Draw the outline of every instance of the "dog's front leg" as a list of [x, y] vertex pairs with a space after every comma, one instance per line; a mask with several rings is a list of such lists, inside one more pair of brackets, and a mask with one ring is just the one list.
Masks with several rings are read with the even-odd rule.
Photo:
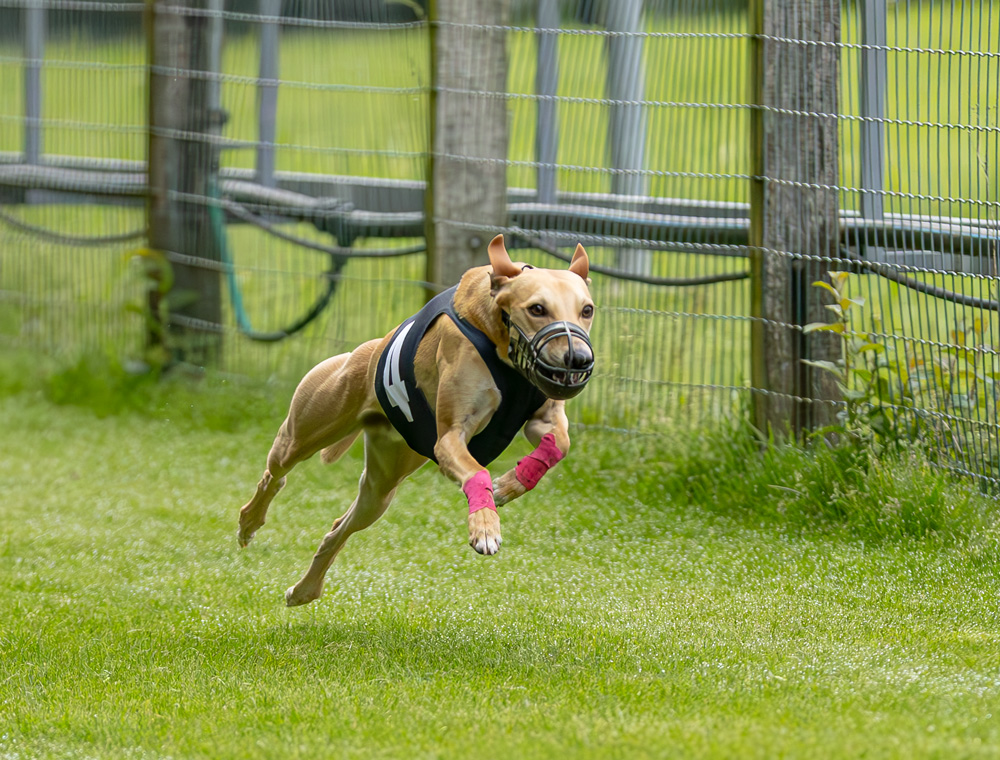
[[531, 453], [519, 461], [516, 467], [500, 476], [493, 483], [493, 495], [496, 505], [501, 506], [523, 495], [534, 488], [544, 474], [568, 453], [570, 445], [568, 430], [568, 422], [562, 401], [548, 400], [539, 410], [534, 417], [524, 426], [524, 434], [535, 447]]
[[443, 403], [439, 392], [438, 417], [438, 440], [435, 446], [435, 456], [443, 473], [461, 486], [469, 504], [468, 525], [470, 545], [480, 554], [491, 555], [497, 553], [502, 542], [499, 519], [493, 497], [492, 483], [489, 473], [468, 451], [467, 443], [488, 421], [499, 404], [499, 394], [493, 386], [482, 390], [478, 403], [464, 404]]
[[489, 472], [478, 463], [469, 453], [465, 442], [467, 438], [461, 429], [452, 429], [441, 436], [435, 448], [435, 455], [442, 471], [451, 479], [461, 484], [469, 506], [468, 523], [469, 543], [479, 554], [492, 555], [497, 553], [502, 542], [499, 519], [493, 497], [493, 490]]

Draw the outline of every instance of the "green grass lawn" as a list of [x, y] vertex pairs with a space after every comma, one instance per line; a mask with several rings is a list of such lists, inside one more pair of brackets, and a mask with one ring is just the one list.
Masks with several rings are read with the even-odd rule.
[[[237, 512], [257, 480], [289, 390], [215, 382], [200, 389], [161, 388], [146, 410], [98, 418], [89, 408], [55, 406], [38, 391], [8, 386], [0, 402], [0, 482], [5, 496], [0, 512], [0, 758], [465, 757], [478, 753], [499, 757], [995, 757], [1000, 751], [1000, 615], [997, 586], [996, 529], [948, 524], [928, 538], [882, 539], [823, 520], [783, 519], [772, 510], [798, 483], [779, 478], [760, 510], [738, 506], [711, 488], [686, 496], [684, 484], [698, 480], [677, 439], [672, 459], [651, 439], [627, 439], [578, 429], [572, 454], [534, 493], [502, 510], [505, 545], [496, 558], [479, 557], [465, 544], [464, 507], [459, 490], [428, 466], [405, 484], [385, 519], [352, 539], [331, 571], [323, 598], [307, 608], [283, 608], [281, 592], [303, 572], [320, 538], [350, 501], [361, 466], [357, 449], [332, 469], [311, 461], [294, 472], [253, 544], [239, 551], [235, 539]], [[699, 481], [737, 483], [742, 473], [729, 469]], [[522, 441], [494, 469], [524, 453]]]

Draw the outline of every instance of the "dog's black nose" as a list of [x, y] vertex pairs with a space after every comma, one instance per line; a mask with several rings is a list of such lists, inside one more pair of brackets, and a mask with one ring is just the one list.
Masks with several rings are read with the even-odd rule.
[[565, 368], [578, 370], [584, 369], [591, 365], [593, 361], [593, 356], [591, 352], [585, 348], [581, 347], [575, 347], [571, 350], [567, 350], [563, 358]]

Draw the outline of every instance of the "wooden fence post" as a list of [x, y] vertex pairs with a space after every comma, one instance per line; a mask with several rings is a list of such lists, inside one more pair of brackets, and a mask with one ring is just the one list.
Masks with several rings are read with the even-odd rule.
[[752, 0], [751, 90], [756, 108], [751, 111], [752, 165], [750, 227], [752, 287], [752, 379], [755, 423], [761, 430], [795, 434], [827, 424], [835, 415], [833, 404], [813, 402], [840, 398], [831, 373], [805, 365], [802, 359], [835, 360], [840, 353], [839, 337], [829, 332], [803, 334], [800, 327], [810, 322], [830, 321], [830, 312], [823, 307], [828, 302], [811, 283], [825, 278], [839, 254], [838, 186], [838, 123], [835, 118], [810, 114], [836, 114], [840, 48], [833, 44], [839, 42], [840, 0]]
[[[201, 365], [218, 359], [222, 342], [220, 242], [218, 229], [213, 229], [212, 201], [216, 154], [212, 141], [222, 123], [217, 101], [218, 83], [186, 72], [212, 72], [212, 59], [217, 57], [221, 32], [221, 16], [185, 14], [187, 9], [210, 10], [222, 7], [214, 0], [151, 0], [147, 7], [150, 63], [149, 102], [149, 195], [147, 208], [149, 248], [171, 257], [173, 287], [167, 295], [168, 324], [152, 328], [149, 343], [165, 345], [175, 359]], [[159, 294], [152, 293], [150, 307], [155, 321], [160, 311]]]
[[432, 284], [453, 285], [468, 268], [488, 263], [485, 248], [496, 230], [506, 224], [507, 119], [506, 102], [506, 28], [509, 0], [430, 0], [432, 89], [430, 99], [431, 151], [428, 159], [425, 232], [428, 248], [426, 279]]

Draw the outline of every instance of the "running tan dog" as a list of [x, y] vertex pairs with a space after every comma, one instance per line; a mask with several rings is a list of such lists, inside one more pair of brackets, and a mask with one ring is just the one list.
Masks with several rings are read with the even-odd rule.
[[[386, 511], [400, 483], [430, 458], [436, 461], [445, 475], [460, 485], [469, 503], [469, 542], [479, 554], [496, 554], [502, 542], [497, 507], [525, 494], [570, 447], [564, 401], [582, 390], [592, 371], [593, 355], [588, 336], [595, 308], [588, 290], [589, 260], [579, 244], [568, 270], [538, 269], [511, 262], [500, 235], [489, 244], [490, 265], [468, 270], [457, 287], [436, 297], [419, 313], [384, 338], [368, 341], [352, 352], [329, 358], [310, 371], [300, 383], [267, 458], [267, 467], [252, 499], [240, 510], [238, 539], [245, 547], [265, 521], [267, 509], [293, 467], [321, 450], [324, 463], [335, 462], [363, 431], [365, 438], [365, 465], [356, 499], [323, 539], [304, 577], [284, 594], [288, 606], [305, 604], [320, 597], [326, 572], [350, 535], [368, 527]], [[535, 449], [514, 468], [492, 481], [485, 467], [503, 450], [521, 428]]]

